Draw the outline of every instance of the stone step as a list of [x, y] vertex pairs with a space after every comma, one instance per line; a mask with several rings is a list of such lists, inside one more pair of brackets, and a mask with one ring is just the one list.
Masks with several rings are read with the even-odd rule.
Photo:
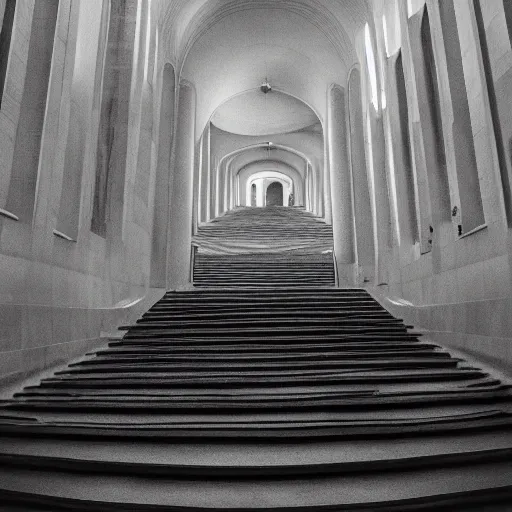
[[460, 510], [463, 506], [512, 498], [512, 469], [508, 461], [493, 461], [437, 469], [433, 472], [430, 468], [382, 473], [378, 478], [373, 474], [335, 474], [314, 478], [307, 477], [284, 479], [221, 479], [205, 480], [174, 478], [151, 479], [147, 477], [108, 474], [80, 473], [14, 468], [0, 468], [1, 487], [0, 496], [4, 503], [12, 502], [29, 505], [76, 508], [86, 502], [88, 510], [106, 511], [124, 509], [145, 511], [174, 509], [186, 511], [211, 510], [222, 511], [267, 509], [288, 511], [293, 510], [324, 512], [338, 508], [347, 511], [393, 510], [407, 511], [422, 508]]
[[13, 438], [6, 439], [0, 446], [0, 466], [11, 467], [71, 471], [86, 471], [99, 474], [117, 473], [126, 475], [216, 477], [277, 477], [303, 475], [321, 475], [359, 472], [363, 470], [367, 473], [394, 470], [405, 470], [441, 466], [451, 464], [462, 465], [491, 460], [505, 460], [511, 456], [511, 433], [504, 430], [490, 433], [455, 436], [375, 440], [370, 444], [364, 441], [326, 441], [303, 444], [295, 443], [261, 443], [257, 445], [246, 443], [211, 443], [206, 451], [204, 443], [171, 443], [161, 446], [146, 442], [132, 443], [120, 440], [112, 441], [95, 441]]

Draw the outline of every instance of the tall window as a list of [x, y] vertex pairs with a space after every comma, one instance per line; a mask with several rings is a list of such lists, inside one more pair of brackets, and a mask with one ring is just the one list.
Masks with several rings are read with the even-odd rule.
[[376, 65], [375, 58], [370, 30], [368, 22], [365, 27], [365, 42], [366, 56], [369, 80], [370, 84], [370, 98], [373, 105], [377, 112], [379, 107], [378, 102], [378, 95], [377, 80]]

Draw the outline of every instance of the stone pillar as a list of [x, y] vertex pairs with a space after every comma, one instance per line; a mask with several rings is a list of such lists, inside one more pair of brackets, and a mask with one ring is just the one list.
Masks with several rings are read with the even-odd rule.
[[211, 156], [210, 153], [210, 142], [211, 126], [209, 122], [203, 134], [203, 147], [202, 170], [203, 174], [202, 189], [202, 203], [203, 205], [202, 222], [208, 222], [210, 219], [210, 168], [211, 170], [210, 161]]
[[352, 286], [354, 282], [354, 243], [351, 177], [348, 160], [346, 124], [345, 90], [338, 86], [334, 86], [329, 90], [328, 113], [328, 143], [329, 159], [331, 170], [330, 176], [331, 180], [332, 220], [333, 227], [334, 249], [337, 265], [339, 282], [340, 286]]
[[[386, 153], [383, 120], [382, 116], [378, 116], [374, 111], [369, 111], [368, 116], [369, 158], [372, 160], [371, 165], [371, 171], [373, 178], [373, 188], [372, 193], [374, 197], [374, 210], [375, 224], [374, 242], [376, 255], [375, 268], [375, 285], [381, 285], [388, 282], [388, 261], [390, 254], [391, 241], [390, 218], [391, 218], [387, 179], [385, 166], [386, 158]], [[373, 108], [370, 104], [369, 109]]]
[[257, 190], [257, 206], [265, 206], [265, 199], [266, 185], [266, 181], [264, 180], [259, 180], [256, 182]]
[[227, 212], [230, 208], [230, 202], [231, 180], [231, 164], [229, 161], [226, 165], [226, 168], [224, 180], [224, 193], [223, 212]]
[[224, 193], [226, 166], [226, 160], [219, 166], [218, 173], [217, 185], [216, 200], [216, 215], [218, 216], [223, 214], [224, 210], [223, 205], [224, 207]]
[[234, 174], [233, 169], [231, 169], [230, 188], [230, 199], [229, 208], [230, 210], [234, 209], [235, 205], [236, 195], [235, 187], [236, 181]]
[[195, 126], [195, 92], [192, 85], [183, 81], [179, 87], [178, 116], [173, 172], [174, 171], [171, 203], [170, 208], [169, 263], [169, 280], [168, 287], [173, 290], [181, 288], [190, 283], [190, 276], [193, 192]]
[[324, 213], [324, 218], [326, 223], [332, 224], [332, 209], [331, 186], [331, 174], [333, 171], [329, 157], [329, 143], [327, 138], [324, 138], [324, 145], [323, 180]]
[[193, 228], [193, 235], [197, 234], [199, 223], [199, 213], [200, 191], [199, 187], [201, 170], [200, 164], [201, 156], [201, 141], [195, 144], [194, 155], [194, 167], [193, 190], [193, 218], [192, 222]]
[[219, 162], [212, 153], [211, 149], [212, 141], [212, 134], [210, 132], [210, 166], [209, 197], [210, 204], [209, 213], [209, 220], [213, 219], [217, 216], [216, 213], [216, 196], [217, 190], [218, 166]]

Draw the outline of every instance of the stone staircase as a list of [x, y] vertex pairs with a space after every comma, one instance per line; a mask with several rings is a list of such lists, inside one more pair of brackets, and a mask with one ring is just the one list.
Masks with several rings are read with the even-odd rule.
[[[33, 386], [28, 386], [0, 407], [0, 510], [41, 510], [317, 511], [508, 510], [512, 492], [512, 405], [510, 388], [485, 371], [471, 366], [431, 343], [421, 341], [418, 335], [388, 313], [366, 291], [347, 289], [278, 288], [265, 290], [217, 289], [170, 292], [135, 324], [127, 327], [125, 336]], [[483, 508], [493, 502], [495, 509]]]
[[334, 286], [335, 278], [332, 252], [333, 248], [332, 227], [301, 208], [277, 207], [254, 208], [256, 207], [236, 209], [217, 219], [200, 227], [198, 233], [194, 238], [194, 243], [198, 249], [194, 261], [194, 285], [198, 287], [214, 287], [317, 286]]
[[199, 287], [278, 287], [297, 286], [330, 287], [334, 286], [335, 278], [332, 253], [307, 254], [296, 251], [291, 251], [284, 253], [265, 253], [221, 255], [216, 255], [197, 253], [194, 262], [194, 286]]
[[222, 288], [212, 275], [214, 286], [206, 288], [209, 277], [204, 275], [200, 288], [168, 293], [134, 324], [120, 328], [126, 332], [122, 339], [112, 339], [107, 347], [90, 354], [0, 403], [0, 511], [60, 511], [306, 512], [511, 511], [512, 494], [512, 393], [509, 385], [486, 371], [455, 357], [391, 315], [363, 289], [342, 289], [299, 282], [278, 286], [235, 286], [240, 276], [232, 275], [229, 288]]
[[332, 251], [333, 244], [332, 227], [309, 212], [300, 207], [239, 207], [201, 226], [193, 240], [202, 252], [214, 254], [233, 254], [262, 252], [266, 253], [287, 252], [299, 250], [318, 253]]

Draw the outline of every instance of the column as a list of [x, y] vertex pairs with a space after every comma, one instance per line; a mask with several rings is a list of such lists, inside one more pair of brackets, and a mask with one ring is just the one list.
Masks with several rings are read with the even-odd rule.
[[218, 173], [217, 185], [216, 200], [216, 215], [218, 216], [223, 214], [224, 210], [223, 205], [224, 207], [224, 188], [226, 168], [226, 160], [219, 166]]
[[169, 288], [175, 290], [190, 284], [191, 243], [192, 225], [193, 189], [194, 161], [195, 117], [195, 92], [192, 85], [183, 81], [179, 87], [178, 118], [174, 160], [172, 196], [170, 208], [169, 267]]
[[[390, 209], [387, 178], [385, 165], [386, 159], [386, 153], [383, 122], [382, 117], [377, 115], [374, 111], [369, 111], [367, 125], [368, 133], [370, 170], [372, 185], [374, 225], [375, 269], [375, 285], [380, 285], [388, 282], [388, 261], [391, 244], [390, 215]], [[369, 109], [374, 108], [369, 104]]]
[[323, 168], [324, 176], [323, 182], [324, 210], [324, 218], [326, 223], [332, 224], [332, 209], [331, 186], [331, 173], [335, 172], [335, 168], [333, 168], [329, 159], [329, 153], [328, 142], [327, 138], [324, 138], [324, 159], [323, 163], [324, 169]]
[[203, 145], [202, 152], [203, 150], [202, 169], [203, 174], [202, 189], [202, 203], [203, 205], [202, 222], [208, 222], [210, 218], [210, 160], [211, 156], [210, 151], [210, 142], [211, 126], [209, 122], [203, 134], [203, 139], [202, 141]]
[[332, 170], [330, 176], [331, 182], [332, 220], [333, 227], [334, 247], [340, 286], [350, 286], [354, 284], [354, 243], [351, 176], [348, 161], [346, 126], [345, 91], [340, 86], [334, 86], [329, 91], [328, 145], [330, 166]]

